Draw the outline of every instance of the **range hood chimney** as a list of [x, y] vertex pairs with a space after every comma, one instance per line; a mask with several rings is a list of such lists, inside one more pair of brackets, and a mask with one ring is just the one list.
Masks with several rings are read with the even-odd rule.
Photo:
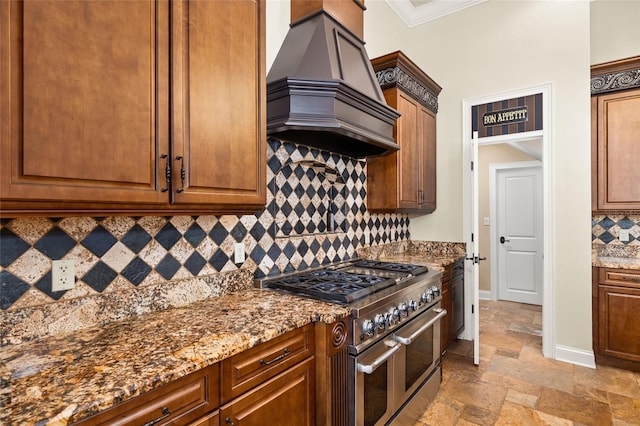
[[[400, 149], [393, 139], [393, 126], [400, 114], [387, 105], [365, 49], [361, 36], [348, 29], [341, 22], [348, 22], [355, 30], [361, 33], [364, 7], [361, 0], [332, 0], [310, 1], [292, 0], [292, 24], [267, 77], [267, 133], [271, 136], [357, 158], [383, 155]], [[354, 7], [360, 9], [353, 14]], [[341, 14], [341, 21], [335, 18]]]

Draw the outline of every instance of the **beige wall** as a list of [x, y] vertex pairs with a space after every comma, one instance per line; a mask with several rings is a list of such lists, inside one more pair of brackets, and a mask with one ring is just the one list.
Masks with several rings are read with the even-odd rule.
[[590, 37], [591, 47], [591, 64], [597, 64], [634, 56], [640, 55], [640, 1], [634, 0], [629, 1], [609, 0], [597, 0], [591, 2], [591, 33]]
[[534, 161], [534, 158], [506, 144], [496, 144], [480, 146], [478, 150], [478, 158], [479, 220], [478, 226], [479, 230], [479, 253], [488, 260], [479, 263], [479, 286], [480, 290], [491, 291], [491, 272], [490, 264], [491, 260], [490, 239], [490, 235], [491, 227], [483, 224], [483, 219], [490, 216], [490, 164], [509, 163], [523, 161]]

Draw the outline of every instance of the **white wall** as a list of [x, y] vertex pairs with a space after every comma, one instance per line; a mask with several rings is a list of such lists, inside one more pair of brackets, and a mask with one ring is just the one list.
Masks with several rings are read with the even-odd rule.
[[591, 2], [591, 38], [591, 64], [597, 64], [634, 56], [640, 55], [640, 1], [598, 0]]

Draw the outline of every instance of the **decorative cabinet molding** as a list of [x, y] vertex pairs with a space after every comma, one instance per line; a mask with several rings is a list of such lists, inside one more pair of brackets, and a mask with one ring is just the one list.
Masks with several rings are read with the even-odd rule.
[[627, 59], [591, 66], [591, 81], [590, 85], [591, 95], [596, 95], [608, 93], [621, 90], [640, 88], [640, 57], [633, 57]]
[[382, 90], [392, 87], [396, 85], [403, 88], [406, 92], [410, 94], [418, 100], [425, 106], [435, 113], [438, 113], [438, 94], [424, 86], [398, 67], [392, 67], [375, 72]]

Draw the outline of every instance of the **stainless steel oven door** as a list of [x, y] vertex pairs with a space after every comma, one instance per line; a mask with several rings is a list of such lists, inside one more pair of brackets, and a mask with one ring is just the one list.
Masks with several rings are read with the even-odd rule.
[[355, 403], [353, 407], [352, 419], [356, 426], [373, 426], [384, 425], [394, 413], [393, 379], [394, 375], [394, 358], [397, 352], [401, 349], [402, 345], [388, 338], [377, 343], [352, 359], [354, 371], [353, 377], [355, 388]]
[[446, 310], [440, 308], [440, 302], [397, 331], [394, 335], [393, 339], [402, 346], [394, 358], [395, 363], [394, 380], [394, 411], [399, 409], [439, 366], [440, 362], [440, 335], [441, 331], [440, 320], [447, 314]]

